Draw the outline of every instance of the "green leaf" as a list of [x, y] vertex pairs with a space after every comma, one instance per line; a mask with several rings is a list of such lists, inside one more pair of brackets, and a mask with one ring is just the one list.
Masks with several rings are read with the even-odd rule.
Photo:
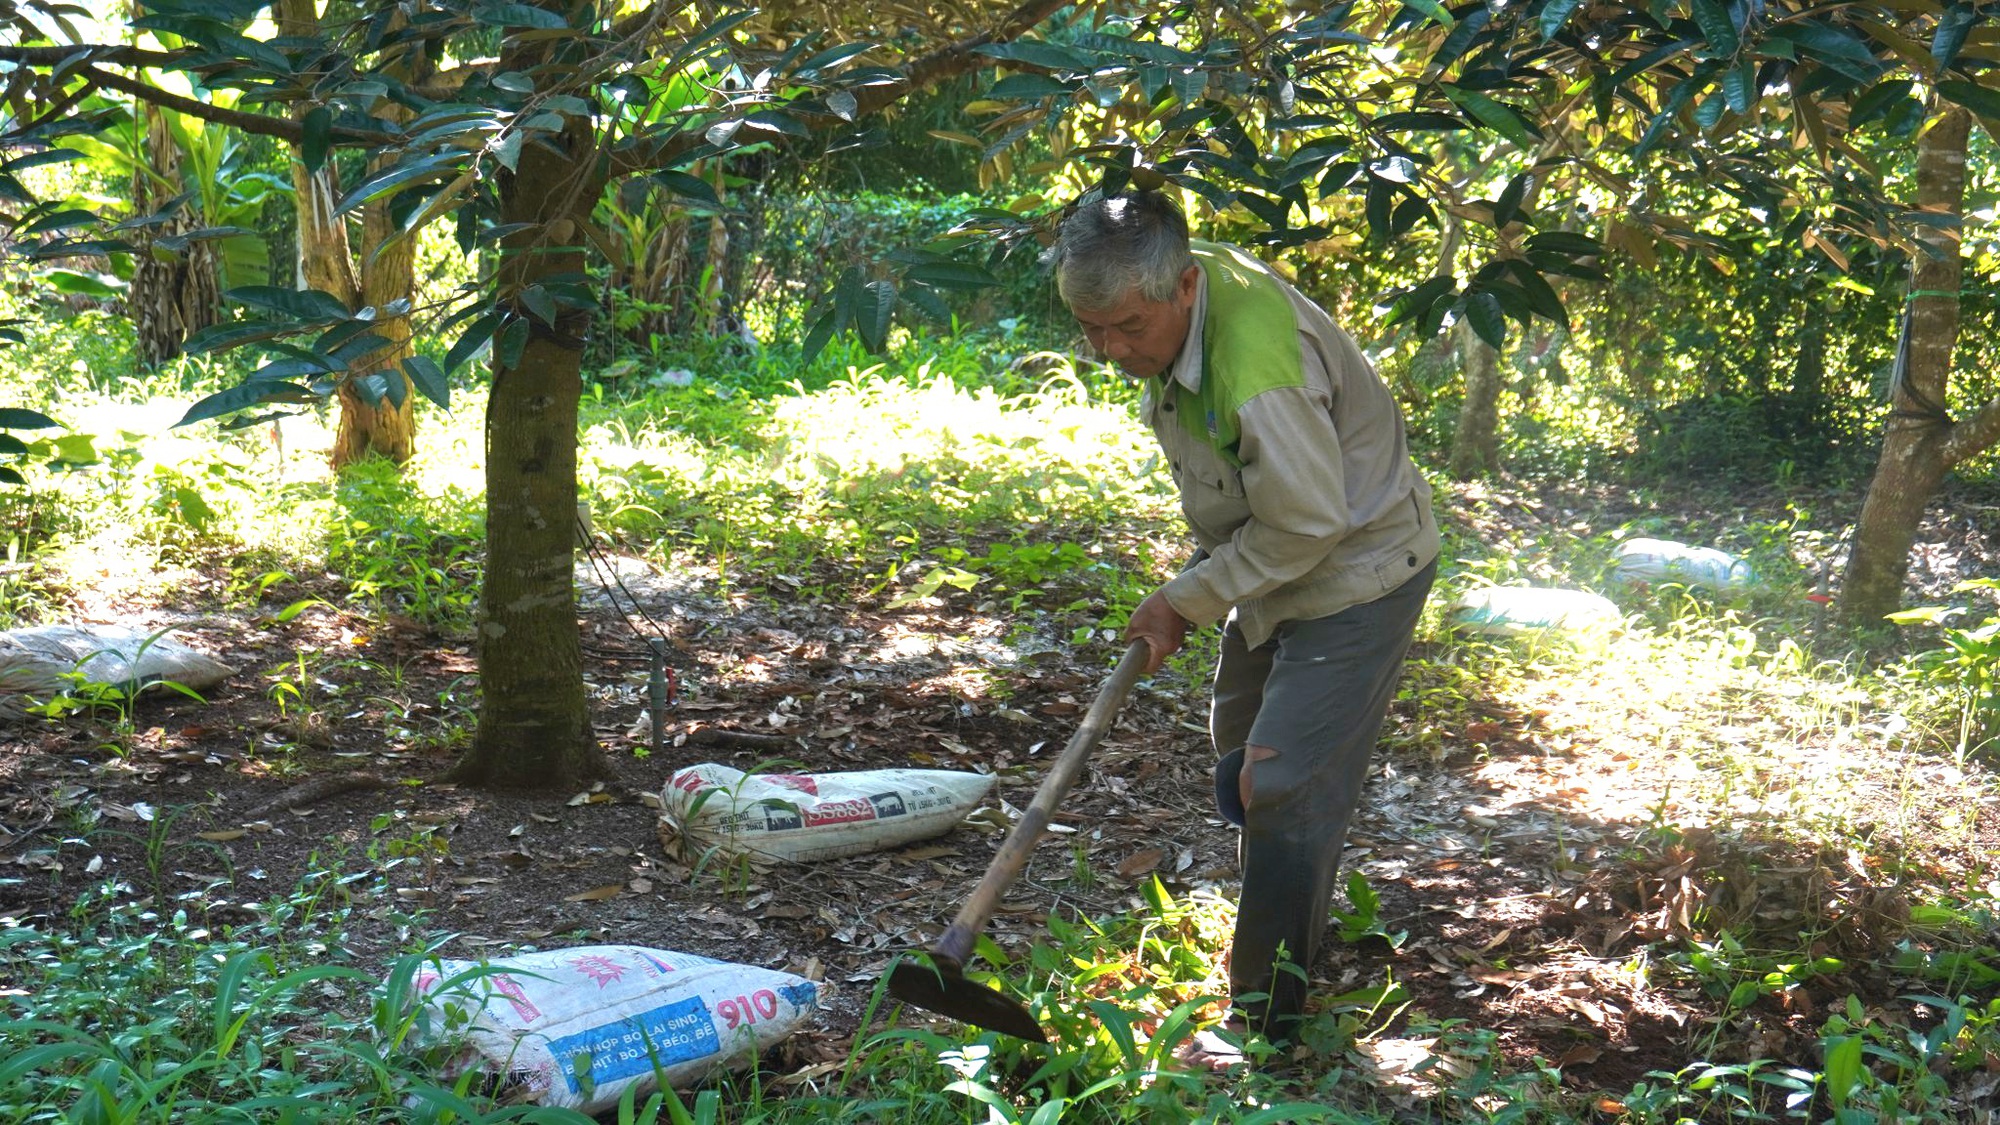
[[888, 280], [874, 280], [864, 285], [855, 310], [855, 326], [863, 345], [870, 354], [880, 354], [885, 347], [892, 314], [898, 300], [896, 287]]
[[18, 430], [60, 428], [62, 423], [41, 412], [25, 408], [11, 407], [0, 407], [0, 429], [14, 429]]
[[194, 404], [176, 424], [176, 428], [213, 418], [252, 406], [277, 402], [304, 404], [318, 402], [321, 397], [302, 386], [283, 382], [255, 381], [206, 396]]
[[1511, 178], [1493, 208], [1493, 228], [1497, 230], [1505, 228], [1518, 214], [1530, 180], [1528, 173], [1520, 173]]
[[515, 27], [546, 30], [566, 29], [569, 23], [560, 12], [523, 3], [490, 2], [476, 5], [471, 12], [477, 22], [498, 27]]
[[1692, 0], [1693, 16], [1714, 53], [1721, 57], [1733, 56], [1741, 43], [1734, 21], [1722, 0]]
[[988, 270], [978, 265], [949, 261], [933, 261], [912, 266], [904, 272], [905, 279], [941, 288], [958, 289], [976, 289], [999, 285], [999, 279]]
[[308, 174], [315, 173], [324, 165], [331, 146], [331, 130], [334, 115], [329, 107], [319, 106], [308, 111], [301, 120], [302, 133], [301, 150], [302, 160]]
[[349, 320], [352, 314], [343, 302], [331, 294], [317, 290], [298, 290], [275, 286], [243, 286], [222, 293], [224, 299], [255, 308], [265, 309], [303, 321], [313, 322]]
[[818, 52], [800, 64], [798, 73], [804, 76], [810, 76], [818, 72], [838, 65], [874, 48], [877, 44], [871, 42], [863, 41], [843, 44]]
[[1941, 76], [1953, 66], [1970, 30], [1981, 19], [1978, 10], [1970, 4], [1954, 4], [1943, 11], [1933, 35], [1931, 50], [1936, 69], [1935, 73]]
[[716, 197], [716, 189], [708, 185], [708, 180], [682, 172], [675, 172], [670, 168], [663, 168], [652, 174], [652, 181], [679, 196], [713, 206], [722, 206], [722, 200]]
[[299, 331], [302, 326], [296, 322], [254, 319], [213, 325], [194, 334], [184, 343], [184, 351], [191, 355], [226, 350], [242, 345]]
[[1862, 1080], [1863, 1037], [1857, 1034], [1830, 1038], [1825, 1054], [1824, 1080], [1827, 1096], [1836, 1110], [1845, 1108]]
[[2000, 91], [1970, 81], [1951, 80], [1938, 83], [1936, 87], [1939, 94], [1983, 117], [2000, 119]]
[[512, 316], [507, 318], [506, 326], [501, 330], [496, 346], [496, 361], [498, 370], [511, 370], [517, 367], [523, 355], [531, 333], [531, 326], [525, 317]]
[[1433, 304], [1456, 291], [1456, 278], [1447, 275], [1430, 278], [1414, 287], [1397, 293], [1381, 313], [1385, 326], [1393, 326], [1412, 319], [1419, 318], [1429, 312]]
[[73, 207], [42, 216], [15, 233], [15, 238], [24, 239], [51, 232], [95, 224], [100, 218], [93, 211]]
[[1755, 77], [1755, 63], [1747, 58], [1742, 60], [1725, 74], [1722, 83], [1723, 94], [1731, 111], [1740, 115], [1748, 113], [1756, 100], [1758, 92]]
[[1475, 334], [1489, 346], [1497, 351], [1503, 348], [1507, 333], [1505, 317], [1498, 299], [1492, 293], [1479, 292], [1468, 295], [1465, 305], [1465, 313]]
[[1553, 38], [1579, 6], [1583, 0], [1551, 0], [1543, 8], [1538, 23], [1539, 29], [1544, 40]]
[[1869, 122], [1885, 115], [1891, 106], [1898, 100], [1909, 95], [1915, 85], [1910, 79], [1892, 79], [1883, 81], [1869, 90], [1851, 104], [1849, 116], [1849, 127], [1858, 129]]
[[1435, 0], [1401, 0], [1404, 7], [1428, 17], [1435, 22], [1448, 29], [1454, 27], [1457, 22], [1447, 9]]
[[835, 313], [831, 308], [817, 318], [801, 344], [802, 364], [809, 364], [831, 340], [835, 332]]
[[434, 177], [451, 170], [444, 166], [460, 158], [457, 153], [441, 153], [394, 165], [366, 180], [343, 197], [336, 208], [335, 215], [343, 215], [371, 200], [390, 194], [419, 180]]
[[21, 474], [12, 468], [5, 466], [0, 466], [0, 484], [5, 484], [17, 486], [24, 486], [28, 483]]
[[1512, 109], [1481, 93], [1449, 84], [1441, 84], [1440, 88], [1450, 99], [1483, 125], [1493, 130], [1523, 149], [1534, 147], [1538, 138], [1529, 125]]
[[1813, 21], [1785, 24], [1772, 28], [1769, 34], [1772, 39], [1785, 40], [1797, 45], [1801, 52], [1801, 60], [1808, 58], [1817, 63], [1831, 67], [1859, 81], [1872, 81], [1883, 73], [1885, 67], [1866, 43], [1845, 29], [1823, 21]]
[[0, 455], [26, 455], [29, 451], [27, 444], [19, 439], [5, 433], [0, 433]]
[[447, 353], [443, 366], [446, 372], [455, 371], [490, 341], [502, 321], [503, 313], [498, 310], [491, 310], [472, 321]]
[[1016, 73], [1001, 78], [985, 90], [985, 97], [1001, 100], [1009, 99], [1034, 100], [1050, 96], [1065, 96], [1073, 92], [1073, 86], [1042, 74]]
[[1563, 231], [1550, 231], [1531, 236], [1526, 243], [1527, 250], [1559, 253], [1575, 256], [1597, 256], [1603, 253], [1601, 244], [1590, 236], [1575, 232]]
[[424, 355], [411, 355], [403, 360], [403, 368], [411, 383], [427, 398], [441, 408], [449, 410], [449, 393], [446, 375], [436, 362]]
[[1446, 70], [1464, 54], [1490, 22], [1492, 17], [1491, 9], [1482, 5], [1468, 13], [1445, 39], [1428, 64], [1436, 73]]
[[128, 284], [114, 275], [85, 273], [66, 269], [53, 268], [41, 272], [38, 277], [58, 292], [102, 299], [109, 299], [121, 296], [128, 290]]
[[978, 54], [1005, 61], [1015, 61], [1052, 70], [1085, 73], [1095, 70], [1095, 61], [1086, 54], [1067, 47], [1039, 40], [1018, 39], [1008, 42], [984, 44], [975, 49]]
[[1538, 315], [1569, 328], [1570, 322], [1566, 307], [1560, 297], [1539, 270], [1523, 259], [1508, 259], [1506, 265], [1517, 281], [1525, 295], [1531, 309]]

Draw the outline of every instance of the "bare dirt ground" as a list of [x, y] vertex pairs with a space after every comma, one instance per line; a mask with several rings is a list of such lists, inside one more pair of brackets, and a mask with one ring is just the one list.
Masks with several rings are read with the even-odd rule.
[[[882, 856], [757, 872], [692, 866], [663, 847], [647, 799], [677, 767], [712, 760], [747, 768], [781, 758], [815, 771], [917, 766], [995, 772], [1003, 801], [1021, 807], [1093, 693], [1110, 651], [1002, 644], [1003, 621], [953, 604], [891, 612], [809, 604], [731, 603], [628, 562], [628, 583], [653, 616], [671, 625], [684, 694], [667, 718], [668, 749], [646, 756], [644, 661], [626, 624], [601, 596], [586, 598], [583, 620], [598, 732], [616, 776], [598, 791], [494, 794], [439, 783], [461, 745], [474, 658], [464, 642], [327, 610], [282, 624], [244, 614], [198, 615], [183, 631], [244, 670], [205, 705], [167, 697], [142, 702], [122, 753], [105, 722], [23, 727], [0, 737], [0, 914], [22, 922], [59, 919], [85, 889], [113, 880], [130, 896], [162, 895], [222, 926], [318, 869], [382, 873], [384, 890], [366, 900], [352, 950], [365, 964], [440, 938], [451, 957], [515, 946], [628, 941], [794, 970], [835, 986], [827, 1024], [793, 1048], [796, 1066], [838, 1057], [889, 958], [938, 933], [1001, 839], [972, 827]], [[1922, 987], [1868, 962], [1901, 941], [1924, 942], [1910, 921], [1906, 882], [1978, 886], [2000, 852], [2000, 806], [1990, 779], [1900, 744], [1860, 745], [1854, 726], [1787, 732], [1776, 701], [1676, 696], [1672, 684], [1594, 681], [1587, 667], [1545, 683], [1541, 700], [1479, 693], [1440, 730], [1421, 674], [1400, 699], [1350, 842], [1349, 862], [1380, 892], [1385, 928], [1409, 934], [1403, 944], [1333, 942], [1312, 973], [1336, 992], [1394, 977], [1413, 1002], [1378, 1038], [1392, 1044], [1413, 1013], [1495, 1029], [1509, 1061], [1556, 1063], [1573, 1091], [1614, 1099], [1652, 1071], [1680, 1069], [1723, 1037], [1751, 1055], [1810, 1064], [1826, 1006], [1851, 992], [1885, 1004]], [[1234, 836], [1212, 812], [1204, 691], [1163, 676], [1138, 690], [991, 927], [1005, 947], [1034, 941], [1048, 915], [1101, 915], [1135, 906], [1139, 884], [1156, 876], [1173, 893], [1233, 893]], [[1741, 935], [1819, 933], [1818, 948], [1849, 966], [1732, 1013], [1711, 989], [1659, 985], [1648, 962], [1677, 937], [1721, 920]], [[1819, 777], [1855, 797], [1840, 813], [1872, 846], [1867, 856], [1810, 848], [1784, 792], [1817, 801]], [[1710, 783], [1731, 741], [1792, 747], [1771, 758], [1756, 799], [1718, 813]], [[1933, 561], [1990, 559], [1991, 512], [1953, 512], [1937, 521]], [[1489, 494], [1462, 519], [1559, 521], [1575, 499]], [[320, 655], [304, 669], [304, 708], [273, 696], [303, 647]], [[359, 771], [385, 784], [317, 793], [300, 784]], [[1867, 787], [1839, 772], [1858, 752], [1874, 769]], [[1375, 1080], [1393, 1090], [1400, 1064], [1384, 1049]], [[1695, 731], [1685, 716], [1718, 706], [1726, 713]], [[158, 621], [189, 616], [143, 605], [131, 613]], [[1882, 854], [1907, 857], [1903, 872], [1884, 869]]]

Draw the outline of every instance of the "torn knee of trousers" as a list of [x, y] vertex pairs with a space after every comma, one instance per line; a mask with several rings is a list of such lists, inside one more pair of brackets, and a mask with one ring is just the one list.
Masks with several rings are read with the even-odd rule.
[[1221, 816], [1230, 823], [1240, 828], [1247, 824], [1247, 812], [1240, 796], [1240, 775], [1245, 763], [1245, 749], [1239, 746], [1218, 760], [1214, 768], [1214, 779], [1216, 806]]

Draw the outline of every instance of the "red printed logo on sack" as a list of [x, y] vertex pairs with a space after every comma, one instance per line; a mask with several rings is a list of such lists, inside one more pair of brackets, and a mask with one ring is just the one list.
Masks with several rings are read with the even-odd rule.
[[569, 964], [581, 974], [592, 980], [602, 989], [607, 985], [621, 979], [627, 968], [608, 957], [600, 955], [585, 955], [571, 960]]
[[520, 984], [507, 975], [497, 975], [492, 978], [494, 989], [507, 998], [521, 1020], [525, 1023], [539, 1019], [542, 1014], [536, 1005], [528, 1000]]
[[866, 798], [825, 803], [805, 809], [803, 813], [803, 824], [807, 828], [838, 824], [874, 820], [878, 815], [875, 806]]
[[694, 770], [685, 770], [673, 775], [669, 781], [669, 786], [693, 794], [716, 786]]
[[817, 779], [809, 775], [770, 774], [761, 776], [761, 780], [780, 787], [816, 796], [818, 795]]

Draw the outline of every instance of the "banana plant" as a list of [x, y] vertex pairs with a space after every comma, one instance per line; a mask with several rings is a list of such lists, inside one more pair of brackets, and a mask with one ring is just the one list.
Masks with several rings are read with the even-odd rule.
[[63, 138], [63, 145], [82, 153], [88, 163], [106, 177], [126, 179], [140, 174], [154, 181], [168, 196], [187, 196], [183, 205], [194, 210], [198, 229], [157, 241], [159, 249], [177, 253], [194, 241], [215, 241], [221, 290], [270, 283], [267, 240], [253, 226], [271, 192], [289, 192], [292, 186], [283, 177], [249, 168], [249, 154], [239, 137], [223, 125], [203, 122], [169, 109], [160, 110], [179, 155], [177, 183], [162, 175], [146, 157], [143, 132], [127, 108], [120, 105], [117, 119], [95, 136], [79, 135]]

